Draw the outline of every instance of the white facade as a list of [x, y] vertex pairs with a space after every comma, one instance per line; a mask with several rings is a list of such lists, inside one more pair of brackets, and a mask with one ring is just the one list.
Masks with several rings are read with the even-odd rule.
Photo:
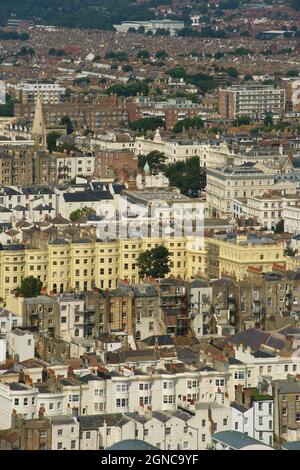
[[232, 430], [241, 432], [266, 444], [272, 446], [273, 444], [273, 431], [274, 427], [273, 408], [273, 399], [267, 400], [254, 401], [251, 408], [243, 410], [242, 407], [236, 407], [232, 404]]
[[284, 222], [284, 227], [285, 231], [294, 235], [298, 235], [300, 232], [300, 206], [295, 206], [293, 207], [285, 207], [282, 213], [282, 215]]
[[35, 102], [38, 92], [40, 93], [41, 99], [43, 103], [60, 103], [65, 95], [65, 88], [57, 84], [53, 83], [32, 83], [20, 82], [15, 88], [18, 93], [23, 101]]
[[231, 364], [228, 367], [229, 378], [227, 383], [228, 387], [229, 399], [234, 402], [235, 396], [235, 386], [240, 385], [243, 387], [257, 387], [261, 379], [264, 378], [269, 382], [272, 380], [282, 380], [287, 379], [288, 375], [296, 375], [300, 373], [300, 357], [297, 353], [297, 351], [292, 355], [287, 357], [283, 357], [279, 355], [270, 356], [269, 358], [263, 357], [254, 357], [249, 349], [242, 346], [235, 346], [235, 358], [241, 363]]
[[84, 300], [77, 299], [71, 294], [64, 294], [59, 297], [60, 317], [60, 336], [65, 342], [70, 342], [72, 338], [84, 338], [84, 324], [83, 320], [84, 314]]
[[6, 338], [4, 337], [0, 337], [0, 364], [6, 361], [6, 347], [7, 349], [6, 342]]
[[[133, 439], [137, 439], [142, 440], [162, 450], [205, 450], [209, 448], [211, 444], [211, 437], [214, 429], [222, 431], [231, 429], [231, 413], [230, 408], [213, 403], [211, 405], [207, 404], [202, 404], [196, 407], [188, 408], [181, 408], [167, 414], [160, 410], [153, 412], [143, 409], [139, 415], [103, 415], [101, 420], [95, 419], [94, 424], [88, 430], [84, 419], [81, 421], [83, 425], [82, 438], [80, 444], [80, 448], [86, 450], [97, 450], [101, 448], [107, 449], [114, 444], [122, 440]], [[114, 417], [113, 424], [110, 423]], [[93, 419], [89, 421], [93, 423]]]
[[212, 287], [199, 286], [195, 285], [194, 286], [192, 282], [190, 289], [190, 302], [189, 309], [190, 317], [192, 320], [192, 324], [196, 337], [199, 338], [204, 335], [203, 325], [208, 319], [212, 302]]
[[51, 419], [52, 431], [52, 443], [51, 450], [79, 450], [79, 424], [77, 420], [73, 417], [67, 416], [56, 416]]
[[93, 176], [95, 167], [95, 156], [86, 154], [78, 155], [78, 153], [70, 153], [72, 154], [61, 156], [56, 157], [57, 172], [58, 178], [60, 183], [64, 181], [69, 181], [79, 175], [84, 177]]
[[[255, 218], [260, 226], [268, 230], [273, 230], [283, 216], [285, 209], [291, 210], [299, 201], [299, 196], [295, 194], [282, 195], [266, 194], [262, 196], [252, 196], [248, 197], [246, 202], [241, 202], [240, 205], [238, 200], [233, 201], [234, 214], [238, 217], [243, 216], [247, 218]], [[237, 210], [238, 205], [241, 209], [241, 211]]]
[[13, 357], [18, 354], [19, 362], [24, 361], [28, 359], [34, 358], [34, 345], [35, 347], [34, 339], [34, 335], [28, 331], [17, 329], [12, 330], [7, 336], [7, 341], [8, 353]]
[[234, 198], [245, 198], [253, 196], [260, 196], [270, 189], [274, 183], [274, 174], [269, 170], [256, 165], [249, 167], [240, 166], [238, 167], [231, 167], [219, 169], [207, 169], [207, 184], [206, 189], [208, 206], [211, 212], [216, 212], [219, 216], [232, 217], [234, 210]]
[[164, 154], [167, 158], [165, 163], [173, 163], [179, 161], [184, 161], [194, 156], [199, 156], [200, 162], [200, 166], [204, 168], [214, 168], [225, 165], [227, 160], [231, 155], [228, 147], [226, 143], [221, 143], [218, 145], [214, 145], [202, 142], [196, 141], [163, 140], [158, 130], [157, 130], [153, 140], [142, 137], [138, 137], [136, 138], [134, 151], [137, 156], [140, 154], [146, 155], [153, 151], [158, 151]]
[[137, 176], [136, 180], [137, 188], [139, 189], [158, 188], [169, 187], [169, 179], [166, 177], [161, 173], [160, 173], [156, 175], [142, 175], [140, 172]]
[[0, 382], [0, 429], [7, 429], [11, 427], [13, 410], [16, 410], [17, 415], [21, 414], [26, 419], [32, 419], [37, 417], [38, 413], [36, 404], [37, 390], [29, 385], [16, 383], [7, 384]]

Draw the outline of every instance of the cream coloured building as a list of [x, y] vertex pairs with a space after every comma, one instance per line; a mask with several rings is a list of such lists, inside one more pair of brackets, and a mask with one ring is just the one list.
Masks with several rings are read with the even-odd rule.
[[234, 198], [245, 198], [253, 196], [261, 196], [274, 185], [274, 172], [262, 165], [251, 163], [247, 163], [236, 167], [232, 166], [214, 168], [208, 168], [207, 173], [207, 184], [206, 188], [208, 205], [210, 214], [215, 214], [220, 217], [232, 217], [234, 210]]
[[158, 129], [153, 139], [146, 139], [143, 137], [136, 137], [135, 146], [134, 150], [136, 155], [142, 154], [146, 155], [153, 151], [158, 151], [165, 154], [167, 163], [173, 163], [179, 161], [184, 161], [193, 156], [200, 156], [200, 167], [214, 168], [220, 166], [225, 165], [228, 158], [232, 156], [226, 143], [212, 144], [204, 142], [189, 140], [163, 140]]
[[69, 242], [65, 240], [57, 240], [49, 242], [45, 250], [20, 245], [4, 247], [0, 252], [0, 297], [5, 299], [12, 290], [20, 286], [23, 277], [31, 275], [38, 278], [43, 282], [43, 286], [47, 292], [62, 292], [71, 287], [80, 290], [90, 290], [96, 287], [104, 289], [115, 289], [119, 280], [124, 280], [133, 283], [141, 282], [137, 260], [139, 255], [145, 251], [162, 244], [167, 247], [170, 253], [170, 275], [184, 279], [192, 279], [199, 275], [211, 279], [219, 278], [224, 274], [229, 274], [239, 280], [245, 278], [249, 266], [260, 268], [263, 271], [271, 271], [274, 264], [287, 264], [290, 258], [284, 256], [284, 249], [283, 242], [277, 242], [272, 239], [254, 237], [250, 238], [239, 236], [238, 238], [220, 237], [195, 238], [182, 236], [174, 238], [159, 238], [125, 239], [106, 241], [100, 241], [85, 239]]

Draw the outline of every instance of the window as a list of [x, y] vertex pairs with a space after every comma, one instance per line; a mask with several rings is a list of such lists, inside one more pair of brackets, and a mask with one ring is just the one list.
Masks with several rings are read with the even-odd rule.
[[24, 406], [27, 406], [28, 404], [28, 398], [24, 398]]
[[171, 433], [171, 428], [166, 428], [165, 431], [166, 435], [170, 435]]
[[118, 408], [121, 407], [127, 407], [128, 405], [128, 399], [126, 398], [121, 398], [123, 399], [117, 398], [116, 401], [116, 405]]
[[260, 402], [258, 406], [260, 412], [261, 411], [263, 410], [263, 403]]
[[238, 430], [238, 422], [235, 422], [235, 430]]
[[224, 386], [225, 384], [225, 380], [223, 379], [216, 379], [216, 386]]
[[293, 364], [293, 371], [295, 372], [297, 369], [297, 365], [295, 364]]
[[244, 371], [236, 371], [234, 375], [235, 377], [235, 379], [242, 380], [244, 380], [245, 376]]
[[227, 426], [228, 420], [229, 419], [225, 418], [223, 420], [223, 426]]
[[89, 431], [87, 431], [85, 435], [86, 439], [90, 439], [91, 437], [91, 432]]
[[47, 432], [45, 431], [40, 431], [39, 433], [39, 437], [42, 438], [46, 438], [47, 436]]
[[20, 399], [16, 398], [14, 400], [14, 405], [18, 406], [19, 404], [19, 400]]
[[296, 413], [296, 421], [299, 422], [300, 420], [300, 413]]
[[205, 442], [206, 440], [206, 434], [202, 434], [202, 442]]
[[76, 440], [71, 440], [71, 449], [75, 449], [76, 447]]
[[62, 442], [58, 442], [57, 447], [58, 450], [62, 450], [62, 446], [63, 446]]
[[206, 420], [202, 420], [202, 427], [205, 427], [206, 425]]
[[269, 403], [269, 415], [273, 414], [272, 413], [272, 403]]
[[262, 426], [263, 424], [263, 417], [259, 417], [259, 425]]
[[61, 429], [58, 430], [58, 435], [62, 435], [63, 434], [63, 430]]
[[287, 372], [288, 372], [289, 368], [289, 366], [287, 365], [284, 366], [284, 371]]

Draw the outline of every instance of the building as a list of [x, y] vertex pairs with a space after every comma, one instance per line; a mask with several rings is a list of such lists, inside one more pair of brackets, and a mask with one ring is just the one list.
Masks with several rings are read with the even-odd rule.
[[27, 103], [34, 104], [36, 101], [39, 93], [43, 104], [55, 103], [59, 103], [63, 101], [65, 93], [65, 88], [59, 84], [53, 83], [37, 83], [21, 82], [15, 86], [16, 98], [23, 103]]
[[284, 221], [284, 227], [285, 231], [292, 234], [296, 236], [299, 234], [300, 230], [300, 207], [298, 204], [291, 206], [287, 206], [283, 209], [282, 214], [282, 218]]
[[207, 196], [207, 201], [210, 213], [222, 217], [231, 217], [234, 212], [234, 202], [235, 198], [245, 198], [253, 196], [261, 196], [268, 191], [274, 183], [275, 173], [261, 165], [253, 163], [247, 163], [237, 166], [231, 166], [212, 168], [207, 168], [207, 184], [206, 188]]
[[75, 417], [69, 416], [58, 415], [50, 418], [52, 432], [52, 437], [51, 450], [79, 450], [79, 424]]
[[163, 153], [166, 157], [166, 163], [173, 163], [179, 161], [184, 161], [194, 156], [198, 156], [200, 161], [200, 166], [204, 168], [214, 168], [225, 165], [232, 155], [226, 143], [206, 142], [201, 142], [189, 139], [167, 140], [162, 138], [158, 128], [153, 139], [148, 139], [144, 137], [137, 137], [135, 141], [135, 148], [134, 148], [136, 156], [141, 154], [146, 155], [153, 151], [157, 151]]
[[184, 26], [184, 22], [174, 20], [165, 19], [161, 20], [137, 21], [125, 21], [120, 24], [113, 25], [118, 32], [128, 32], [129, 28], [137, 29], [141, 27], [144, 28], [145, 33], [150, 30], [154, 32], [158, 29], [164, 29], [169, 30], [172, 35], [174, 35], [176, 31], [182, 29]]
[[[45, 126], [48, 128], [56, 128], [60, 126], [62, 117], [68, 116], [75, 127], [81, 128], [81, 127], [93, 130], [97, 130], [101, 128], [107, 129], [119, 127], [123, 127], [128, 125], [128, 113], [122, 103], [118, 103], [117, 96], [102, 95], [97, 102], [69, 102], [44, 104], [43, 109]], [[34, 113], [34, 107], [29, 103], [21, 103], [15, 105], [15, 116], [23, 119], [32, 120]]]
[[273, 448], [261, 443], [261, 442], [254, 438], [250, 437], [243, 433], [236, 431], [222, 431], [214, 434], [212, 438], [212, 448], [215, 450], [248, 450], [246, 451], [255, 450], [273, 450]]
[[252, 196], [241, 199], [234, 199], [233, 203], [234, 215], [238, 218], [253, 219], [264, 229], [271, 231], [274, 229], [280, 220], [287, 220], [287, 227], [285, 227], [286, 232], [294, 233], [287, 228], [291, 228], [291, 218], [286, 216], [285, 209], [287, 209], [290, 215], [293, 207], [295, 207], [297, 212], [297, 207], [300, 201], [298, 194], [281, 194], [285, 191], [271, 191], [260, 196]]
[[24, 361], [28, 359], [34, 358], [35, 354], [35, 346], [34, 337], [32, 333], [28, 331], [22, 330], [18, 328], [14, 328], [7, 336], [7, 341], [8, 353], [13, 359], [16, 355], [19, 361]]
[[271, 113], [277, 117], [281, 117], [285, 110], [285, 89], [267, 85], [258, 85], [236, 85], [229, 88], [221, 88], [219, 91], [219, 112], [223, 118], [234, 119], [244, 116], [248, 116], [254, 119], [262, 119], [267, 113]]
[[272, 385], [273, 386], [274, 406], [274, 424], [275, 422], [274, 430], [276, 438], [278, 439], [282, 437], [288, 441], [292, 441], [299, 440], [300, 432], [300, 382], [296, 379], [278, 380], [274, 381]]
[[257, 389], [238, 388], [237, 389], [237, 394], [238, 402], [231, 403], [232, 413], [232, 430], [240, 432], [258, 440], [270, 446], [273, 446], [274, 422], [274, 416], [273, 397], [271, 396], [259, 394]]

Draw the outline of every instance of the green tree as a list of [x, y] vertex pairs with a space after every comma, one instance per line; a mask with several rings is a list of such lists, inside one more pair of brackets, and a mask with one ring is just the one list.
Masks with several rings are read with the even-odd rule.
[[156, 59], [164, 59], [168, 57], [168, 53], [166, 51], [162, 50], [158, 51], [157, 51], [155, 55]]
[[172, 78], [176, 78], [180, 79], [181, 78], [185, 78], [187, 74], [185, 68], [183, 67], [177, 67], [170, 70], [169, 69], [169, 74]]
[[218, 60], [224, 57], [224, 53], [220, 51], [219, 51], [215, 53], [214, 56], [215, 59]]
[[139, 51], [137, 55], [137, 58], [142, 59], [148, 59], [150, 58], [150, 54], [148, 50], [143, 49]]
[[142, 131], [155, 130], [159, 127], [164, 127], [164, 122], [162, 118], [154, 117], [149, 117], [147, 118], [143, 118], [136, 121], [130, 123], [130, 128], [137, 131]]
[[18, 293], [22, 295], [25, 298], [33, 297], [37, 297], [40, 293], [42, 287], [42, 283], [39, 279], [34, 277], [35, 276], [27, 276], [29, 277], [24, 277], [21, 282], [21, 286], [18, 290]]
[[131, 72], [133, 71], [133, 67], [129, 64], [127, 64], [123, 66], [122, 69], [125, 73]]
[[192, 129], [190, 128], [197, 129], [201, 129], [204, 127], [204, 123], [200, 117], [197, 117], [193, 118], [186, 118], [182, 120], [176, 122], [176, 123], [173, 128], [174, 133], [179, 133], [183, 131], [183, 128], [188, 129]]
[[135, 96], [138, 94], [148, 95], [149, 93], [149, 88], [148, 84], [144, 81], [138, 80], [130, 82], [129, 83], [125, 85], [117, 84], [113, 85], [109, 88], [106, 91], [107, 94], [115, 94], [119, 96]]
[[146, 163], [147, 162], [150, 168], [151, 172], [156, 173], [157, 173], [165, 168], [165, 163], [166, 157], [164, 153], [155, 150], [149, 153], [150, 154], [144, 155], [142, 154], [138, 156], [138, 167], [139, 169], [143, 169]]
[[68, 134], [72, 133], [74, 129], [71, 119], [67, 116], [63, 116], [60, 122], [61, 125], [66, 125], [67, 129], [67, 134]]
[[275, 234], [284, 233], [284, 221], [282, 218], [276, 225], [274, 229], [274, 232]]
[[139, 269], [139, 273], [141, 278], [147, 277], [160, 278], [164, 278], [166, 274], [170, 273], [169, 260], [170, 252], [165, 246], [161, 245], [151, 249], [144, 252], [140, 254], [137, 260], [137, 264]]
[[54, 131], [48, 134], [47, 135], [47, 144], [49, 152], [51, 153], [56, 150], [56, 140], [62, 135], [59, 133]]
[[81, 209], [78, 209], [70, 213], [69, 218], [72, 222], [75, 222], [90, 215], [95, 214], [95, 210], [91, 208], [87, 207], [85, 207]]
[[15, 102], [11, 95], [7, 94], [6, 97], [6, 103], [0, 105], [0, 117], [10, 117], [14, 116], [14, 102]]
[[238, 73], [236, 69], [234, 67], [230, 67], [227, 69], [227, 73], [229, 77], [236, 78], [238, 77]]
[[271, 113], [269, 113], [265, 115], [264, 120], [264, 126], [269, 128], [273, 126], [274, 124], [274, 122], [273, 117]]
[[299, 72], [297, 70], [291, 69], [293, 70], [289, 70], [286, 74], [286, 77], [297, 77], [299, 76]]
[[234, 124], [237, 128], [238, 127], [245, 125], [249, 125], [251, 124], [251, 120], [249, 116], [242, 116], [235, 119]]
[[164, 171], [165, 176], [169, 178], [170, 184], [172, 186], [179, 188], [182, 194], [192, 197], [197, 197], [199, 192], [205, 188], [206, 184], [206, 173], [204, 169], [200, 167], [200, 161], [198, 155], [190, 158], [185, 161], [180, 161], [167, 165]]

